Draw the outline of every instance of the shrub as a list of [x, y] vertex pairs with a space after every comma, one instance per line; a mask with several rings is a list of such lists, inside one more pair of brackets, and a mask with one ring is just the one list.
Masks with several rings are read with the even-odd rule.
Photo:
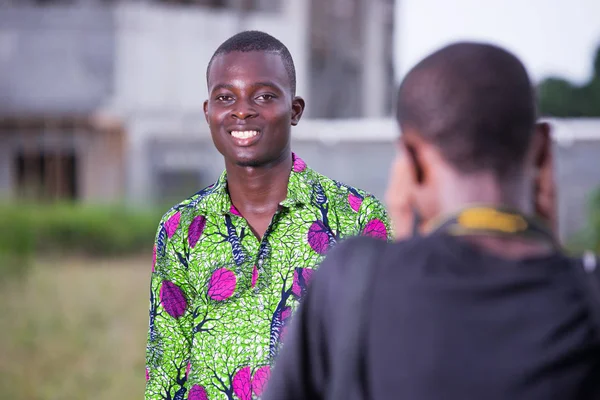
[[586, 226], [579, 232], [571, 238], [570, 237], [567, 246], [570, 251], [578, 254], [586, 250], [591, 250], [600, 255], [600, 188], [591, 195], [588, 202]]
[[37, 204], [5, 204], [0, 206], [0, 254], [7, 259], [27, 259], [36, 254], [81, 254], [91, 256], [112, 256], [150, 252], [158, 222], [163, 212], [149, 209], [141, 210], [118, 206], [95, 206], [68, 204], [41, 205]]
[[0, 274], [2, 277], [1, 281], [17, 276], [22, 277], [31, 265], [31, 260], [34, 249], [34, 239], [31, 233], [31, 228], [26, 219], [22, 218], [22, 211], [16, 210], [11, 213], [6, 210], [0, 210]]

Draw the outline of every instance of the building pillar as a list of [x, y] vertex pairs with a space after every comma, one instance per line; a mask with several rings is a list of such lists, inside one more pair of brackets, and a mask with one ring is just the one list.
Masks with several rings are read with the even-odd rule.
[[385, 86], [387, 81], [386, 58], [386, 51], [392, 51], [392, 49], [386, 49], [386, 24], [387, 16], [385, 15], [387, 7], [383, 0], [368, 0], [363, 3], [363, 14], [364, 40], [363, 44], [364, 60], [362, 72], [362, 116], [366, 118], [376, 118], [385, 116], [386, 112], [386, 98], [387, 88]]

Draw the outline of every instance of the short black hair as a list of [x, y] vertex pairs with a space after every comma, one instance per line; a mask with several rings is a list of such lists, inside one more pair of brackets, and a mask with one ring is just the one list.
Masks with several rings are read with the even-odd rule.
[[209, 62], [206, 73], [208, 81], [208, 75], [213, 61], [217, 56], [234, 52], [250, 52], [254, 51], [275, 53], [280, 56], [290, 80], [292, 95], [295, 95], [296, 89], [296, 73], [293, 59], [287, 47], [280, 41], [274, 37], [262, 31], [250, 30], [238, 33], [228, 39], [220, 45], [212, 56]]
[[400, 86], [397, 99], [397, 118], [401, 129], [412, 128], [439, 149], [444, 158], [462, 173], [482, 171], [492, 172], [501, 179], [518, 172], [525, 158], [535, 130], [536, 114], [535, 91], [524, 65], [515, 55], [499, 47], [490, 44], [470, 42], [459, 42], [445, 47], [429, 55], [409, 71]]

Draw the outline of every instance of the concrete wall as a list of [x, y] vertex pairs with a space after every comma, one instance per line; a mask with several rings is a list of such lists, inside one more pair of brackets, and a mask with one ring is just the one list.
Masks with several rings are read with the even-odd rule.
[[558, 187], [559, 223], [563, 236], [567, 236], [576, 232], [586, 225], [587, 221], [586, 214], [590, 192], [596, 189], [600, 189], [600, 119], [574, 119], [570, 120], [552, 120], [553, 131], [556, 144], [555, 148], [556, 160], [556, 174]]
[[113, 95], [115, 89], [113, 56], [115, 51], [115, 34], [112, 12], [106, 8], [66, 7], [47, 7], [43, 8], [27, 7], [9, 8], [0, 9], [0, 113], [20, 112], [37, 113], [85, 112], [101, 106], [105, 100]]
[[125, 185], [123, 151], [121, 147], [121, 139], [118, 132], [87, 132], [85, 139], [80, 147], [78, 158], [80, 165], [78, 185], [80, 189], [80, 198], [82, 202], [97, 203], [112, 203], [123, 198]]
[[578, 140], [569, 145], [558, 145], [556, 149], [557, 159], [557, 179], [560, 189], [558, 193], [560, 224], [565, 233], [573, 233], [587, 224], [587, 212], [590, 190], [594, 188], [600, 188], [600, 140]]

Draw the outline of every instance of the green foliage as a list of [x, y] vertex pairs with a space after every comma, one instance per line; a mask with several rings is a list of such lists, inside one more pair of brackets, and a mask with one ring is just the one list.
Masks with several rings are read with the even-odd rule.
[[9, 213], [4, 214], [4, 212], [0, 211], [0, 273], [3, 277], [1, 281], [4, 282], [8, 278], [23, 277], [31, 265], [34, 246], [34, 239], [31, 234], [31, 228], [25, 219], [20, 223], [12, 224], [18, 217]]
[[594, 62], [594, 74], [590, 82], [581, 86], [576, 86], [561, 78], [553, 77], [547, 79], [540, 83], [538, 88], [539, 104], [540, 111], [544, 115], [556, 117], [600, 117], [600, 47], [596, 54]]
[[151, 210], [140, 210], [117, 206], [88, 206], [72, 204], [41, 205], [37, 204], [5, 204], [0, 206], [0, 272], [5, 273], [14, 270], [22, 270], [24, 265], [28, 264], [33, 255], [46, 254], [80, 254], [88, 256], [114, 256], [145, 253], [151, 252], [154, 237], [162, 212]]
[[588, 205], [586, 226], [580, 232], [569, 239], [567, 246], [570, 251], [575, 254], [580, 254], [584, 251], [591, 250], [600, 255], [600, 189], [596, 190], [590, 198]]

